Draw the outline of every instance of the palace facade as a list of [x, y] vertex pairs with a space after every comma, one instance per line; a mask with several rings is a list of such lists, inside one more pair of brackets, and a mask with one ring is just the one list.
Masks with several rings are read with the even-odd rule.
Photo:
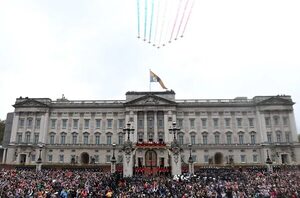
[[[300, 146], [297, 139], [297, 133], [293, 109], [294, 103], [290, 96], [283, 95], [273, 96], [257, 96], [251, 99], [244, 97], [238, 97], [234, 99], [175, 99], [175, 92], [171, 90], [162, 92], [126, 92], [126, 100], [69, 100], [63, 97], [54, 101], [48, 98], [17, 98], [14, 106], [14, 112], [8, 114], [6, 136], [9, 142], [4, 146], [3, 163], [10, 164], [34, 164], [40, 155], [43, 164], [91, 164], [110, 164], [113, 153], [118, 164], [124, 162], [124, 142], [133, 141], [133, 158], [132, 167], [168, 167], [173, 166], [170, 159], [171, 143], [175, 140], [180, 146], [180, 156], [182, 165], [187, 164], [191, 156], [195, 165], [242, 165], [265, 164], [268, 157], [275, 164], [300, 164]], [[174, 121], [178, 130], [170, 130]], [[129, 122], [131, 130], [123, 130]]]

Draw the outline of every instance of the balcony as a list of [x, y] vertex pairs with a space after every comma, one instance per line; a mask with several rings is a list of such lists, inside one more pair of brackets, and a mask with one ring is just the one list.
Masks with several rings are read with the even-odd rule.
[[146, 148], [144, 149], [149, 148], [164, 148], [166, 147], [166, 143], [162, 142], [142, 142], [140, 143], [136, 143], [136, 147], [139, 148]]

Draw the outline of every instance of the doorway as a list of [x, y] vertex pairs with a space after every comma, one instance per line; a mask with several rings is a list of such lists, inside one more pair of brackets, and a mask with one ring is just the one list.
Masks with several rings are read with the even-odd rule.
[[281, 163], [284, 164], [288, 164], [288, 155], [286, 154], [281, 154]]
[[145, 154], [145, 161], [146, 167], [153, 167], [157, 166], [157, 156], [156, 152], [152, 150], [148, 150]]
[[20, 164], [25, 164], [26, 162], [26, 154], [20, 154], [20, 159], [19, 160]]
[[219, 152], [215, 154], [214, 159], [215, 164], [222, 164], [223, 162], [223, 157], [222, 153]]
[[81, 154], [81, 163], [84, 164], [88, 164], [89, 162], [89, 154], [85, 152]]

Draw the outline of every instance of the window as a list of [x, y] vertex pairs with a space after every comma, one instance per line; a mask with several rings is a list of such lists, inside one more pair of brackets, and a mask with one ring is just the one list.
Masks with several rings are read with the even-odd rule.
[[267, 139], [268, 143], [272, 143], [272, 134], [270, 133], [267, 134]]
[[178, 139], [179, 143], [180, 144], [184, 144], [184, 134], [182, 133], [180, 133], [178, 137], [179, 141]]
[[56, 134], [52, 133], [50, 135], [50, 144], [54, 144], [55, 135]]
[[17, 136], [17, 143], [21, 143], [22, 141], [22, 133], [18, 133]]
[[158, 121], [158, 126], [159, 128], [163, 128], [163, 121], [164, 120], [160, 119]]
[[106, 155], [106, 162], [109, 163], [111, 162], [111, 156], [110, 155]]
[[288, 125], [288, 117], [283, 117], [283, 125], [286, 126]]
[[238, 128], [242, 127], [242, 118], [237, 118], [237, 127], [240, 127]]
[[89, 142], [89, 134], [88, 133], [84, 133], [83, 139], [83, 141], [84, 139], [83, 144], [88, 144]]
[[119, 123], [119, 127], [117, 128], [123, 129], [124, 127], [124, 119], [119, 119], [118, 122]]
[[203, 134], [203, 144], [207, 144], [208, 143], [207, 138], [207, 134], [205, 134], [207, 133]]
[[35, 153], [34, 155], [33, 153], [31, 156], [31, 161], [35, 161], [36, 157]]
[[112, 121], [114, 120], [110, 119], [107, 119], [107, 128], [111, 129], [112, 127]]
[[159, 142], [164, 142], [164, 133], [163, 132], [159, 132], [158, 136]]
[[182, 128], [183, 126], [183, 119], [178, 119], [177, 121], [178, 125], [177, 123], [178, 127]]
[[197, 160], [197, 156], [196, 155], [192, 155], [193, 162], [196, 162]]
[[226, 128], [230, 128], [230, 118], [225, 118], [225, 126]]
[[213, 121], [214, 128], [218, 128], [219, 126], [219, 119], [218, 118], [214, 118]]
[[30, 143], [30, 139], [31, 133], [30, 132], [26, 132], [25, 139], [25, 143]]
[[139, 119], [138, 122], [138, 128], [141, 129], [144, 127], [143, 124], [144, 123], [142, 119]]
[[111, 138], [112, 138], [111, 134], [108, 134], [107, 137], [107, 144], [111, 144]]
[[281, 133], [279, 132], [278, 131], [276, 135], [277, 141], [277, 142], [281, 142]]
[[118, 163], [122, 163], [123, 161], [123, 156], [122, 155], [118, 155], [117, 161]]
[[23, 118], [19, 120], [19, 126], [20, 128], [24, 128], [24, 119]]
[[249, 123], [249, 127], [252, 127], [250, 128], [254, 127], [254, 119], [252, 118], [250, 118], [248, 119]]
[[40, 119], [36, 119], [35, 125], [35, 129], [40, 129], [40, 122], [41, 120]]
[[244, 144], [244, 134], [243, 133], [239, 133], [238, 138], [239, 136], [239, 144]]
[[64, 155], [59, 155], [59, 160], [62, 164], [64, 161]]
[[27, 121], [27, 128], [32, 128], [32, 118], [28, 118]]
[[38, 144], [39, 139], [39, 135], [40, 134], [36, 133], [34, 135], [34, 144]]
[[100, 143], [100, 134], [99, 133], [95, 135], [95, 144], [99, 145]]
[[207, 163], [209, 162], [209, 155], [204, 155], [204, 162]]
[[143, 138], [144, 134], [142, 133], [138, 133], [138, 140], [139, 142], [143, 142]]
[[85, 129], [89, 129], [89, 124], [90, 120], [88, 119], [84, 119], [84, 127]]
[[62, 129], [66, 129], [67, 127], [67, 119], [63, 119], [62, 122]]
[[220, 143], [219, 138], [220, 140], [220, 134], [219, 133], [215, 133], [215, 144], [219, 144]]
[[190, 128], [193, 129], [195, 128], [195, 119], [190, 119]]
[[100, 129], [101, 127], [101, 119], [96, 119], [96, 129]]
[[59, 143], [64, 144], [66, 143], [66, 133], [62, 133], [61, 136], [61, 142]]
[[246, 161], [246, 156], [244, 155], [239, 156], [241, 157], [241, 163], [245, 163]]
[[73, 119], [73, 129], [78, 129], [78, 119]]
[[253, 162], [256, 163], [258, 162], [258, 158], [257, 155], [253, 155]]
[[269, 117], [265, 117], [265, 124], [268, 128], [270, 125], [270, 118]]
[[56, 127], [56, 119], [51, 119], [51, 129], [55, 129]]
[[99, 163], [99, 155], [94, 155], [95, 161], [97, 163]]
[[202, 128], [206, 129], [207, 127], [207, 119], [205, 118], [203, 118], [201, 119], [202, 123]]
[[51, 162], [52, 162], [53, 155], [52, 157], [52, 155], [48, 155], [48, 161]]
[[148, 140], [149, 142], [153, 142], [154, 133], [153, 135], [153, 133], [149, 133], [148, 136]]
[[191, 135], [191, 144], [194, 144], [192, 145], [196, 144], [196, 136], [193, 132]]
[[226, 136], [227, 140], [227, 144], [232, 144], [232, 134], [231, 133], [227, 133]]
[[124, 138], [123, 134], [119, 134], [118, 144], [119, 142], [119, 144], [123, 144], [124, 142]]
[[273, 117], [274, 121], [274, 125], [279, 125], [279, 117], [277, 116], [275, 116]]
[[251, 144], [256, 144], [256, 137], [255, 133], [251, 133], [250, 137], [251, 139], [250, 138]]
[[286, 142], [288, 142], [289, 144], [290, 140], [290, 135], [287, 131], [285, 135], [286, 137]]
[[77, 144], [77, 133], [73, 133], [72, 136], [72, 144]]

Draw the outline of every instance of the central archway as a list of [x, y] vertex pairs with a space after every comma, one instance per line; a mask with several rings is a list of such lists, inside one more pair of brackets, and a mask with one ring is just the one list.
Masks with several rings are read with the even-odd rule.
[[145, 165], [148, 167], [153, 167], [157, 166], [157, 156], [156, 152], [152, 150], [148, 150], [145, 154]]
[[81, 155], [81, 163], [84, 164], [88, 164], [89, 162], [89, 154], [85, 152], [84, 151]]
[[219, 152], [217, 152], [214, 157], [214, 160], [215, 164], [223, 164], [223, 154]]

